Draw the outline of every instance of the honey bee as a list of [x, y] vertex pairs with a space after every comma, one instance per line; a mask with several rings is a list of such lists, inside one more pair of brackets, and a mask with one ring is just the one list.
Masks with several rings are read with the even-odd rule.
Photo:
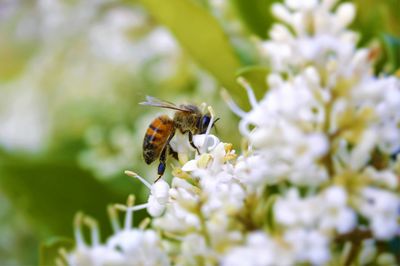
[[[178, 158], [178, 154], [171, 148], [170, 143], [177, 129], [183, 134], [188, 133], [189, 144], [200, 154], [199, 149], [193, 144], [193, 135], [198, 134], [204, 134], [209, 126], [211, 119], [211, 115], [208, 113], [202, 113], [198, 107], [194, 105], [176, 105], [167, 101], [163, 101], [153, 97], [147, 96], [145, 102], [141, 102], [140, 105], [152, 106], [176, 110], [176, 111], [172, 120], [168, 115], [160, 115], [153, 120], [146, 131], [143, 143], [143, 156], [146, 163], [150, 164], [159, 158], [158, 173], [159, 177], [154, 181], [157, 182], [165, 172], [167, 155], [170, 154], [176, 159]], [[213, 123], [213, 124], [219, 119], [217, 119]]]

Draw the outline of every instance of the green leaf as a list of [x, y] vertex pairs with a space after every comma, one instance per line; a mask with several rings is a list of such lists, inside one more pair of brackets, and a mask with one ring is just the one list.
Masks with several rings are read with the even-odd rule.
[[192, 57], [201, 66], [208, 71], [225, 87], [232, 92], [239, 91], [239, 87], [235, 79], [235, 72], [241, 65], [241, 64], [227, 36], [216, 19], [203, 7], [199, 4], [192, 0], [170, 0], [166, 1], [154, 0], [139, 0], [147, 9], [159, 22], [167, 27], [175, 36], [182, 46]]
[[[36, 159], [20, 156], [0, 155], [0, 188], [5, 195], [9, 198], [17, 212], [25, 216], [40, 238], [55, 235], [68, 236], [72, 236], [72, 226], [74, 214], [78, 211], [82, 211], [98, 220], [101, 228], [102, 236], [108, 236], [111, 232], [106, 208], [109, 203], [125, 202], [127, 194], [112, 190], [107, 184], [102, 183], [93, 177], [89, 172], [81, 170], [74, 161], [57, 160], [50, 157]], [[127, 186], [132, 185], [132, 193], [137, 193], [141, 190], [130, 183], [130, 179], [126, 178]], [[137, 214], [145, 216], [145, 212]], [[137, 220], [141, 218], [136, 216]]]
[[59, 250], [63, 248], [67, 250], [68, 250], [72, 249], [74, 245], [74, 241], [72, 239], [60, 237], [53, 237], [41, 244], [40, 249], [40, 258], [39, 265], [42, 266], [47, 266], [56, 265], [56, 259], [60, 258], [60, 255]]
[[358, 45], [364, 45], [371, 41], [371, 39], [375, 38], [383, 32], [387, 32], [393, 35], [398, 35], [400, 32], [399, 5], [399, 1], [397, 0], [375, 1], [377, 0], [354, 0], [355, 4], [357, 8], [357, 15], [352, 27], [354, 29], [358, 32], [361, 32], [361, 41]]
[[271, 16], [270, 8], [272, 1], [268, 0], [233, 0], [232, 2], [237, 12], [241, 18], [245, 26], [253, 33], [257, 35], [262, 38], [266, 38], [267, 36], [268, 30], [273, 21], [272, 14]]
[[400, 37], [393, 36], [389, 34], [384, 34], [383, 36], [383, 40], [385, 51], [386, 57], [387, 55], [388, 63], [387, 68], [388, 72], [393, 72], [399, 69], [400, 67]]

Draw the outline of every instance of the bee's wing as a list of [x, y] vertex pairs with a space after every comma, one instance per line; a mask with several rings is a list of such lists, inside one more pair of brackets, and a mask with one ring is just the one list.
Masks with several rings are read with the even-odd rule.
[[158, 107], [171, 109], [181, 111], [188, 112], [192, 112], [184, 106], [179, 106], [179, 107], [172, 103], [167, 101], [161, 100], [157, 98], [149, 96], [146, 96], [146, 100], [145, 102], [141, 102], [138, 104], [142, 105]]

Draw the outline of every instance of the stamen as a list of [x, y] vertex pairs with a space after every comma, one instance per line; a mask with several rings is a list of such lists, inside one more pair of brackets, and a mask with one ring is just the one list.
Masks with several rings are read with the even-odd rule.
[[127, 209], [128, 209], [126, 205], [122, 204], [114, 204], [113, 207], [117, 210], [123, 211], [127, 211]]
[[135, 200], [135, 196], [132, 194], [130, 194], [127, 199], [127, 205], [128, 207], [132, 207], [134, 204]]
[[173, 239], [179, 241], [183, 241], [184, 238], [180, 236], [173, 233], [171, 233], [166, 231], [162, 233], [164, 234], [162, 235], [164, 235], [168, 238]]
[[258, 106], [258, 102], [255, 96], [254, 91], [251, 86], [243, 77], [239, 77], [237, 80], [238, 83], [244, 88], [245, 88], [248, 95], [249, 100], [252, 107], [254, 108]]
[[134, 206], [127, 208], [127, 210], [130, 210], [134, 212], [135, 211], [141, 210], [147, 208], [148, 204], [147, 203], [143, 203], [145, 204], [142, 204]]
[[208, 136], [210, 132], [214, 122], [214, 119], [215, 115], [212, 107], [210, 106], [208, 106], [208, 110], [210, 114], [211, 117], [206, 131], [204, 141], [202, 146], [202, 150], [203, 152], [207, 152], [207, 145], [206, 147]]
[[[68, 265], [68, 254], [67, 250], [63, 247], [62, 247], [58, 249], [58, 254], [59, 252], [60, 258], [59, 256], [56, 260], [56, 265], [64, 265], [62, 266]], [[58, 259], [58, 263], [57, 261]]]
[[134, 172], [132, 171], [127, 170], [123, 172], [125, 173], [125, 174], [131, 177], [139, 179], [147, 188], [151, 190], [151, 184], [148, 182], [143, 178]]
[[212, 107], [210, 106], [208, 106], [208, 110], [210, 114], [211, 118], [210, 119], [209, 124], [206, 131], [206, 136], [208, 136], [214, 123], [214, 120], [215, 114]]
[[93, 246], [98, 246], [100, 243], [100, 234], [97, 221], [89, 216], [85, 216], [83, 219], [83, 222], [90, 228], [91, 232], [91, 241]]
[[125, 223], [124, 228], [125, 230], [129, 230], [130, 229], [132, 225], [133, 215], [133, 209], [131, 208], [134, 204], [135, 198], [132, 194], [128, 196], [127, 202], [127, 206], [125, 219]]
[[146, 229], [149, 225], [151, 223], [151, 219], [148, 217], [147, 217], [141, 221], [138, 227], [142, 230]]
[[86, 246], [82, 233], [82, 224], [83, 218], [84, 216], [82, 212], [78, 212], [75, 216], [74, 221], [74, 235], [77, 247], [80, 248], [82, 248]]
[[[125, 211], [126, 212], [124, 224], [124, 230], [130, 230], [133, 222], [133, 213], [136, 211], [144, 209], [148, 207], [148, 203], [138, 205], [134, 206], [135, 199], [134, 195], [129, 195], [126, 205], [120, 204], [114, 204], [114, 205], [110, 207], [110, 212], [112, 212], [111, 209], [114, 209], [114, 213], [117, 210]], [[119, 224], [115, 218], [115, 222], [111, 221], [113, 222], [113, 229], [116, 231], [120, 231], [120, 228]], [[111, 215], [115, 215], [113, 214], [111, 213]]]
[[234, 101], [227, 91], [226, 90], [222, 90], [221, 93], [221, 95], [223, 99], [231, 110], [234, 113], [238, 116], [243, 118], [244, 117], [245, 117], [247, 113], [242, 110]]
[[118, 219], [118, 214], [117, 210], [114, 206], [110, 205], [107, 208], [111, 223], [112, 228], [115, 234], [121, 230], [120, 225]]

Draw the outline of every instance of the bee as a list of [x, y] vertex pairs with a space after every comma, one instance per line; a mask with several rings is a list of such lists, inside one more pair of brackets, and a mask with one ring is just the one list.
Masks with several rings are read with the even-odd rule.
[[[178, 106], [172, 103], [165, 101], [163, 101], [153, 97], [147, 96], [146, 101], [139, 104], [144, 105], [171, 109], [176, 111], [172, 119], [167, 115], [160, 115], [153, 120], [146, 131], [143, 142], [143, 156], [146, 163], [150, 164], [159, 158], [158, 173], [159, 177], [154, 181], [157, 182], [165, 172], [167, 155], [171, 155], [176, 159], [178, 159], [178, 154], [171, 148], [170, 143], [171, 140], [174, 136], [177, 129], [183, 134], [188, 133], [189, 144], [200, 154], [199, 149], [193, 144], [193, 135], [199, 134], [203, 134], [206, 132], [211, 120], [211, 115], [208, 113], [202, 113], [197, 106], [188, 104]], [[219, 119], [215, 119], [213, 125]]]

